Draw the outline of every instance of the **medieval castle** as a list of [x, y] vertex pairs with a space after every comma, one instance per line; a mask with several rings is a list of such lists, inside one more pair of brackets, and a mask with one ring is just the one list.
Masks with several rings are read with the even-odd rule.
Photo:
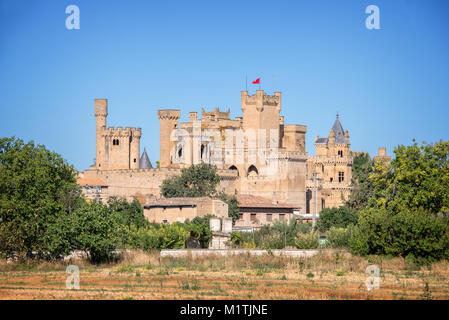
[[[265, 94], [263, 90], [257, 90], [254, 95], [249, 95], [247, 91], [241, 91], [241, 102], [242, 116], [231, 119], [229, 110], [222, 112], [217, 108], [211, 112], [206, 112], [203, 108], [199, 119], [197, 112], [189, 112], [189, 122], [179, 123], [180, 110], [158, 110], [158, 116], [160, 123], [160, 164], [158, 168], [153, 168], [145, 149], [140, 157], [140, 138], [142, 133], [140, 128], [107, 127], [108, 104], [106, 99], [95, 99], [94, 112], [96, 119], [96, 159], [91, 168], [79, 174], [84, 185], [100, 188], [102, 198], [114, 195], [138, 198], [143, 204], [150, 198], [160, 198], [160, 185], [165, 178], [180, 173], [181, 168], [202, 162], [216, 165], [221, 179], [219, 189], [229, 194], [252, 195], [268, 199], [274, 203], [281, 202], [295, 205], [303, 214], [312, 212], [314, 204], [317, 212], [326, 207], [341, 206], [351, 191], [351, 174], [353, 155], [350, 149], [350, 139], [348, 130], [344, 130], [338, 115], [327, 138], [317, 137], [315, 141], [315, 156], [308, 156], [305, 150], [305, 137], [308, 127], [299, 124], [291, 125], [284, 124], [284, 118], [281, 114], [281, 92], [275, 92], [272, 96]], [[378, 159], [389, 161], [384, 148], [380, 148]], [[316, 199], [312, 198], [316, 189]]]

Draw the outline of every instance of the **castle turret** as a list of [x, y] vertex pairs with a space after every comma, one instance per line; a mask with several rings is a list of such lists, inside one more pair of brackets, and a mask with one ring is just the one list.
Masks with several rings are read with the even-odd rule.
[[129, 161], [131, 170], [132, 169], [139, 169], [140, 151], [140, 150], [140, 149], [141, 127], [136, 130], [132, 130], [132, 133], [130, 137], [130, 161]]
[[344, 136], [345, 141], [346, 145], [349, 145], [350, 143], [348, 130], [346, 130]]
[[180, 117], [180, 110], [166, 109], [168, 110], [159, 110], [158, 115], [160, 122], [160, 167], [162, 168], [171, 166], [170, 152], [174, 146], [174, 142], [170, 141], [170, 137], [173, 130], [178, 128], [178, 121]]
[[106, 120], [108, 113], [108, 103], [107, 99], [95, 99], [94, 104], [94, 114], [96, 118], [96, 161], [95, 165], [96, 169], [100, 169], [103, 163], [104, 166], [105, 148], [105, 139], [103, 134], [106, 129]]
[[331, 128], [328, 140], [328, 144], [330, 145], [334, 145], [335, 143], [335, 136], [333, 128], [332, 130]]

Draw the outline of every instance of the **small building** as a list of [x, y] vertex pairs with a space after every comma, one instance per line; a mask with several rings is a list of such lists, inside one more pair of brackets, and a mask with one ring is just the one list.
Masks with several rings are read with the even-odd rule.
[[212, 238], [209, 244], [209, 249], [228, 249], [229, 247], [230, 235], [232, 231], [232, 218], [221, 218], [223, 219], [215, 218], [210, 218], [210, 229], [212, 232]]
[[77, 178], [77, 184], [81, 189], [86, 199], [90, 201], [94, 200], [103, 202], [107, 200], [108, 196], [108, 186], [102, 179], [96, 178]]
[[240, 215], [239, 219], [235, 223], [235, 229], [260, 228], [262, 225], [271, 224], [276, 221], [287, 222], [294, 217], [299, 217], [300, 208], [296, 205], [278, 202], [260, 196], [248, 195], [237, 195], [237, 199], [239, 203]]
[[164, 198], [153, 200], [149, 200], [144, 206], [144, 215], [150, 222], [163, 223], [183, 222], [188, 219], [191, 220], [196, 217], [202, 217], [209, 214], [221, 218], [228, 217], [228, 204], [220, 200], [206, 197], [198, 197], [192, 198]]

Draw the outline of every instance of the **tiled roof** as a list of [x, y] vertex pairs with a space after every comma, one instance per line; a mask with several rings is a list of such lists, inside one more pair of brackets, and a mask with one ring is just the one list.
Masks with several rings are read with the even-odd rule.
[[108, 186], [104, 181], [98, 178], [78, 178], [77, 180], [77, 184], [80, 186], [97, 186], [95, 185], [104, 186]]
[[236, 196], [239, 203], [238, 207], [247, 208], [293, 208], [291, 209], [299, 208], [299, 206], [291, 204], [283, 203], [271, 200], [260, 196], [240, 194]]
[[328, 142], [328, 138], [318, 138], [315, 143], [320, 144], [327, 144]]
[[145, 208], [158, 207], [164, 207], [191, 206], [196, 206], [200, 203], [205, 200], [206, 200], [211, 198], [203, 197], [178, 197], [174, 198], [163, 198], [155, 200], [153, 200], [149, 202], [144, 205]]

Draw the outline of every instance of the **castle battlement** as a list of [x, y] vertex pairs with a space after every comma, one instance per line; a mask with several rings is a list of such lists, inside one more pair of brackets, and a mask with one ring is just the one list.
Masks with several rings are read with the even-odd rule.
[[120, 169], [139, 169], [140, 147], [141, 128], [131, 127], [124, 128], [121, 126], [115, 127], [107, 127], [108, 103], [108, 99], [94, 99], [94, 114], [96, 118], [96, 160], [95, 167], [97, 170]]
[[158, 110], [158, 116], [160, 120], [178, 120], [180, 117], [180, 110], [170, 109], [166, 109], [162, 110]]
[[230, 109], [228, 108], [229, 109], [225, 112], [221, 111], [220, 110], [217, 106], [212, 112], [206, 112], [204, 108], [202, 108], [201, 113], [202, 120], [211, 121], [226, 120], [230, 120]]
[[124, 128], [120, 126], [116, 127], [108, 127], [104, 132], [103, 136], [127, 136], [140, 137], [141, 135], [141, 128], [132, 127], [128, 127]]
[[257, 90], [255, 95], [248, 95], [248, 91], [243, 91], [241, 92], [242, 100], [242, 106], [245, 105], [273, 106], [280, 107], [281, 105], [281, 93], [279, 92], [275, 92], [274, 95], [268, 95], [263, 92], [263, 90]]
[[[103, 170], [93, 169], [85, 170], [82, 174], [87, 175], [92, 174], [104, 176], [113, 175], [117, 176], [118, 175], [126, 175], [141, 174], [146, 173], [154, 175], [172, 175], [181, 173], [181, 169], [177, 168], [151, 168], [147, 169], [107, 169]], [[224, 169], [217, 169], [217, 173], [223, 178], [233, 179], [238, 177], [238, 174], [234, 170]]]

